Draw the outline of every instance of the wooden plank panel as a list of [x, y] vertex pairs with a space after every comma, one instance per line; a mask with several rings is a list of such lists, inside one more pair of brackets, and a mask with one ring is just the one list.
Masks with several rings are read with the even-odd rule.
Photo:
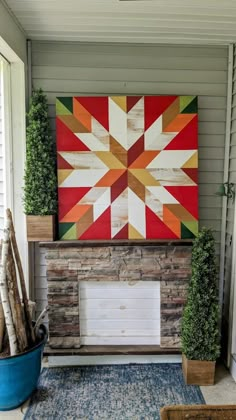
[[[159, 294], [157, 290], [149, 289], [142, 289], [142, 291], [136, 289], [128, 290], [130, 289], [117, 288], [114, 293], [115, 293], [115, 299], [129, 298], [138, 299], [143, 299], [141, 298], [150, 299], [158, 299]], [[83, 299], [93, 299], [102, 298], [104, 295], [104, 289], [101, 290], [97, 289], [88, 289], [86, 290], [81, 290], [80, 295], [82, 300]], [[106, 294], [107, 298], [112, 299], [112, 295], [114, 299], [114, 297], [113, 292], [109, 293], [109, 290], [106, 290]]]
[[[136, 289], [130, 290], [124, 290], [121, 288], [117, 288], [114, 293], [115, 293], [115, 300], [116, 299], [128, 298], [141, 299], [145, 298], [146, 299], [158, 299], [159, 294], [157, 290], [147, 289], [142, 289], [142, 292]], [[80, 297], [81, 295], [81, 299], [93, 299], [102, 298], [104, 295], [104, 290], [95, 289], [93, 290], [81, 290]], [[113, 292], [109, 293], [109, 290], [106, 290], [106, 294], [109, 299], [110, 299], [114, 298]]]
[[87, 308], [88, 301], [85, 300], [81, 305], [80, 314], [80, 320], [105, 319], [103, 320], [110, 319], [125, 319], [129, 320], [131, 319], [135, 320], [142, 319], [156, 319], [160, 320], [160, 314], [157, 319], [157, 311], [160, 311], [160, 301], [157, 301], [153, 308], [142, 309], [138, 307], [135, 309], [127, 309], [123, 306], [121, 306], [117, 309], [110, 309], [104, 308], [97, 309], [91, 308]]
[[102, 345], [119, 345], [117, 346], [124, 345], [160, 345], [160, 336], [145, 336], [131, 337], [133, 336], [127, 337], [90, 337], [86, 336], [86, 337], [82, 336], [80, 340], [82, 346], [83, 345], [93, 345], [97, 346]]
[[83, 300], [82, 298], [80, 301], [81, 307], [81, 311], [84, 311], [83, 307], [84, 307], [86, 301], [86, 308], [88, 311], [93, 310], [104, 309], [114, 310], [118, 309], [123, 308], [131, 310], [136, 310], [138, 309], [143, 310], [147, 309], [151, 310], [151, 311], [160, 306], [160, 299], [148, 299], [139, 297], [139, 299], [120, 298], [112, 299], [100, 299], [96, 298]]
[[[146, 327], [142, 328], [142, 325], [146, 325], [144, 321], [141, 322], [140, 328], [129, 328], [130, 321], [123, 322], [125, 321], [121, 320], [120, 323], [120, 328], [117, 324], [119, 323], [117, 321], [111, 320], [109, 325], [114, 324], [113, 328], [107, 328], [105, 325], [105, 328], [94, 328], [92, 323], [88, 329], [87, 327], [86, 320], [82, 320], [81, 325], [81, 335], [85, 337], [126, 337], [156, 337], [160, 336], [160, 319], [153, 320], [153, 326], [155, 323], [155, 327], [149, 328], [147, 329]], [[132, 323], [135, 325], [139, 325], [137, 320], [136, 324]], [[125, 322], [127, 326], [125, 328]], [[148, 324], [148, 321], [145, 322]]]
[[[113, 343], [122, 344], [135, 344], [135, 337], [139, 337], [138, 342], [147, 344], [159, 342], [156, 336], [160, 336], [160, 286], [158, 282], [147, 282], [147, 288], [145, 288], [145, 282], [138, 282], [131, 284], [127, 282], [116, 282], [112, 283], [108, 282], [88, 282], [82, 281], [80, 286], [80, 311], [81, 335], [94, 340], [84, 342], [109, 344]], [[118, 339], [123, 337], [128, 338], [124, 341]], [[114, 336], [114, 340], [108, 341]], [[154, 341], [150, 340], [152, 335]]]
[[153, 330], [157, 329], [160, 322], [160, 318], [153, 319], [136, 319], [138, 320], [129, 319], [123, 320], [125, 319], [83, 319], [81, 323], [81, 330], [83, 327], [84, 335], [89, 335], [91, 331], [98, 330], [109, 331], [109, 335], [112, 335], [114, 330], [120, 330], [122, 336], [122, 331], [131, 330]]

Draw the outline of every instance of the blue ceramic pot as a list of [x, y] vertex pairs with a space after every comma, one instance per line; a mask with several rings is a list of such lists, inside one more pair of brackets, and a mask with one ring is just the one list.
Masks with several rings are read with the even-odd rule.
[[30, 350], [15, 356], [11, 356], [1, 359], [0, 360], [0, 410], [2, 411], [14, 409], [19, 406], [28, 399], [37, 386], [38, 381], [41, 369], [41, 364], [44, 346], [47, 339], [47, 331], [43, 324], [40, 328], [40, 341], [35, 347]]

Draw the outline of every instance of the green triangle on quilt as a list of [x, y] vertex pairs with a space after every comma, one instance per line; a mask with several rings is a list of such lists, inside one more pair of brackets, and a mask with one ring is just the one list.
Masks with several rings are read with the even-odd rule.
[[198, 222], [190, 221], [181, 221], [181, 238], [184, 239], [189, 239], [193, 238], [197, 235], [198, 231]]
[[76, 223], [72, 222], [73, 223], [69, 222], [71, 223], [59, 223], [59, 239], [70, 240], [77, 239], [76, 236]]
[[180, 113], [188, 114], [197, 113], [198, 105], [197, 96], [180, 96]]
[[72, 99], [74, 98], [68, 97], [59, 97], [61, 98], [56, 98], [56, 115], [71, 115], [73, 112], [73, 104]]

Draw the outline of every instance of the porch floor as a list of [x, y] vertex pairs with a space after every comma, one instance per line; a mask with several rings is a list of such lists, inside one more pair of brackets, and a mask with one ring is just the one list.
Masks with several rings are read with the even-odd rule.
[[[213, 386], [207, 386], [201, 387], [202, 393], [207, 404], [236, 404], [236, 384], [226, 368], [222, 365], [218, 365], [216, 371], [216, 384]], [[28, 401], [24, 405], [19, 408], [15, 410], [0, 413], [1, 420], [22, 420], [27, 409]], [[43, 366], [47, 366], [47, 362], [45, 361]]]

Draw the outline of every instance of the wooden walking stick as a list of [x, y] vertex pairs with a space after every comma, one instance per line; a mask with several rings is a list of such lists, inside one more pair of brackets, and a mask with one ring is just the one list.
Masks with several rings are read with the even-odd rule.
[[0, 289], [1, 299], [8, 335], [9, 339], [10, 351], [11, 355], [16, 355], [18, 351], [17, 344], [17, 340], [14, 326], [9, 299], [8, 293], [7, 280], [6, 270], [9, 245], [10, 230], [10, 226], [11, 220], [7, 217], [6, 217], [3, 240], [2, 245], [2, 251], [0, 271]]
[[15, 232], [13, 222], [12, 215], [10, 209], [6, 209], [7, 214], [7, 218], [8, 218], [10, 222], [9, 226], [10, 228], [10, 237], [14, 255], [19, 275], [21, 290], [22, 294], [22, 298], [24, 306], [25, 319], [27, 328], [27, 330], [29, 333], [29, 345], [31, 345], [35, 343], [35, 335], [32, 323], [32, 320], [29, 307], [27, 293], [25, 283], [23, 270], [22, 266], [19, 252], [16, 240]]

